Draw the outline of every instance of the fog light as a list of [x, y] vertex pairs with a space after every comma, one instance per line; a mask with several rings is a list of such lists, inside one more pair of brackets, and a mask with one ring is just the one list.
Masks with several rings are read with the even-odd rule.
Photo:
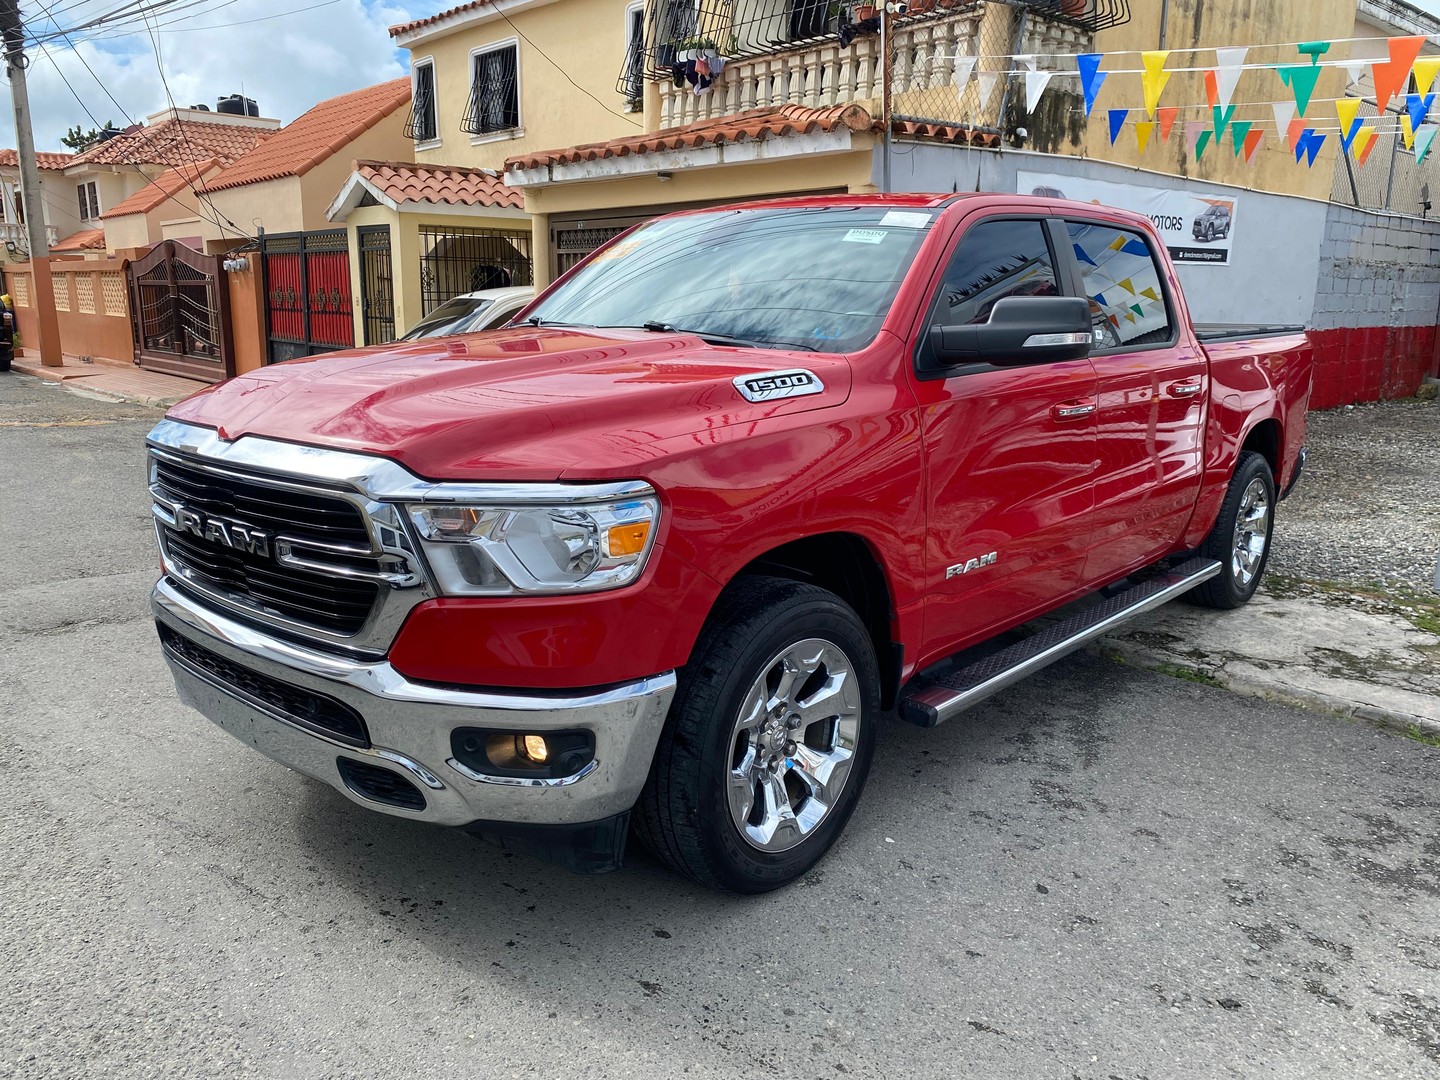
[[519, 755], [528, 760], [541, 765], [549, 759], [549, 749], [544, 738], [538, 735], [516, 736], [516, 748]]

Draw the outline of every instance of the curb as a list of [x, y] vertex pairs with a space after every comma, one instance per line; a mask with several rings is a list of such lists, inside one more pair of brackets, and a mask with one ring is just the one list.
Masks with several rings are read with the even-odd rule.
[[[1208, 671], [1196, 665], [1195, 670], [1204, 674], [1206, 684], [1214, 684], [1236, 694], [1276, 703], [1325, 712], [1378, 726], [1408, 736], [1417, 730], [1430, 735], [1440, 736], [1440, 720], [1349, 699], [1319, 691], [1306, 690], [1272, 684], [1245, 676], [1226, 672], [1223, 668]], [[1174, 677], [1175, 658], [1165, 656], [1123, 640], [1103, 638], [1086, 648], [1093, 655], [1150, 671]]]

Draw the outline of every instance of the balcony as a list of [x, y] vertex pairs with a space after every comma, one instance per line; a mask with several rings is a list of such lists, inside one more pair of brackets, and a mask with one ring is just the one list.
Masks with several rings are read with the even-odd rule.
[[[0, 222], [0, 242], [7, 253], [16, 253], [22, 256], [28, 256], [29, 243], [25, 225], [16, 223]], [[58, 231], [55, 226], [47, 226], [47, 243], [53, 246], [59, 241]]]
[[[708, 18], [703, 8], [684, 10], [684, 23], [677, 32], [675, 0], [662, 0], [648, 12], [646, 48], [634, 50], [621, 85], [637, 87], [642, 76], [658, 84], [658, 113], [646, 118], [652, 130], [718, 119], [744, 110], [788, 104], [815, 109], [859, 102], [877, 116], [884, 86], [879, 34], [860, 34], [842, 48], [839, 30], [865, 12], [858, 6], [832, 4], [816, 6], [807, 0], [769, 0], [769, 7], [780, 11], [759, 28], [750, 9], [768, 0], [738, 0], [725, 18]], [[976, 71], [1003, 71], [1012, 66], [1003, 58], [1018, 53], [1077, 53], [1091, 50], [1095, 28], [1129, 20], [1126, 0], [1089, 0], [1084, 6], [1065, 0], [1033, 0], [1022, 4], [985, 0], [917, 0], [909, 15], [891, 22], [892, 115], [925, 121], [981, 127], [998, 125], [1004, 96], [998, 92], [982, 103], [973, 82], [968, 90], [957, 85], [956, 56], [981, 56]], [[671, 65], [686, 59], [685, 43], [725, 41], [727, 62], [707, 93], [696, 94], [689, 81], [675, 87]], [[737, 18], [743, 10], [753, 17], [746, 23]], [[798, 33], [814, 34], [796, 41]]]

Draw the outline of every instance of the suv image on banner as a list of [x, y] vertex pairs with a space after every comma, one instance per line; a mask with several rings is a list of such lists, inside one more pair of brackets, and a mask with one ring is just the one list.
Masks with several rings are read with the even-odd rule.
[[1219, 238], [1228, 238], [1230, 232], [1232, 216], [1230, 207], [1225, 204], [1211, 204], [1194, 222], [1192, 228], [1193, 238], [1199, 241], [1209, 242]]

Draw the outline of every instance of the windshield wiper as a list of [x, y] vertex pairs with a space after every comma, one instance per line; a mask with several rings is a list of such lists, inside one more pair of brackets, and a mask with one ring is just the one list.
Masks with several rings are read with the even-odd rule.
[[691, 334], [709, 343], [734, 345], [743, 347], [772, 348], [789, 348], [806, 351], [817, 351], [815, 346], [796, 342], [751, 338], [715, 333], [703, 330], [680, 328], [668, 323], [653, 320], [642, 323], [639, 328], [649, 332], [662, 333], [660, 332]]
[[595, 328], [593, 324], [547, 320], [543, 319], [538, 316], [533, 316], [526, 319], [520, 324], [538, 328], [552, 327], [569, 328]]

